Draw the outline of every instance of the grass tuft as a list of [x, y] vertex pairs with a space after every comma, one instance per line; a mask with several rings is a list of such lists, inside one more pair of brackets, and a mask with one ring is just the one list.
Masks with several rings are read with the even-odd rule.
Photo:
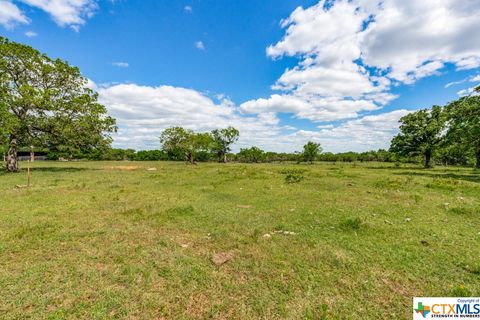
[[363, 224], [361, 219], [358, 217], [354, 217], [356, 218], [351, 217], [344, 220], [339, 224], [340, 228], [344, 230], [359, 230]]

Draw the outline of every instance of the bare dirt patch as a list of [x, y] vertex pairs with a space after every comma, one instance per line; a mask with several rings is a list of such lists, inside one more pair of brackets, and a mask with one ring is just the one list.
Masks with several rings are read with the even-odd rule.
[[139, 168], [138, 166], [116, 166], [108, 168], [111, 170], [117, 170], [124, 171], [135, 170]]
[[222, 253], [217, 253], [212, 256], [212, 261], [215, 265], [219, 266], [224, 264], [229, 261], [233, 259], [233, 253], [229, 252], [220, 252]]

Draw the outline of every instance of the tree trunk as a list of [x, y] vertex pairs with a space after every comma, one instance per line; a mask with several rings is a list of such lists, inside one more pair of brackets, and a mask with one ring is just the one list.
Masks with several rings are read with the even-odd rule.
[[227, 163], [228, 159], [227, 158], [227, 153], [224, 153], [223, 156], [223, 163]]
[[480, 169], [480, 147], [478, 150], [477, 148], [476, 155], [476, 169]]
[[431, 165], [431, 160], [432, 154], [431, 150], [427, 150], [424, 155], [425, 157], [425, 158], [424, 168], [429, 168], [433, 167]]
[[7, 159], [6, 170], [9, 172], [17, 172], [19, 171], [17, 155], [17, 138], [12, 136], [10, 139], [10, 144], [9, 149], [7, 155]]
[[187, 162], [188, 162], [193, 165], [195, 164], [194, 158], [192, 153], [188, 153], [187, 158]]
[[31, 148], [30, 151], [30, 162], [34, 162], [35, 161], [35, 157], [34, 148], [33, 146], [29, 147]]

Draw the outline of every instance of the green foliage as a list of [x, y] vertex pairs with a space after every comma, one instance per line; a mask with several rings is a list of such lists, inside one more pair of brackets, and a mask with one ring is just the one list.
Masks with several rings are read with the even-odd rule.
[[111, 139], [109, 133], [116, 131], [115, 120], [107, 115], [107, 111], [105, 107], [97, 102], [98, 95], [87, 87], [87, 79], [82, 76], [78, 68], [71, 66], [66, 62], [59, 59], [53, 60], [28, 46], [9, 41], [0, 36], [0, 140], [16, 141], [19, 146], [27, 146], [31, 145], [64, 151], [71, 154], [79, 150], [92, 150], [110, 147]]
[[477, 94], [461, 98], [448, 104], [446, 108], [449, 116], [449, 128], [447, 136], [452, 145], [460, 146], [464, 154], [471, 153], [475, 159], [476, 167], [480, 169], [480, 95]]
[[393, 138], [390, 150], [400, 155], [406, 156], [419, 155], [423, 155], [425, 159], [424, 167], [431, 167], [431, 160], [436, 147], [441, 143], [444, 136], [444, 131], [446, 124], [446, 115], [441, 106], [435, 106], [430, 109], [426, 109], [411, 113], [401, 118], [400, 133]]
[[344, 220], [340, 223], [340, 228], [344, 229], [345, 230], [359, 230], [362, 224], [362, 220], [360, 218], [356, 217], [354, 218], [348, 218]]
[[171, 157], [176, 157], [180, 158], [183, 156], [185, 160], [193, 164], [200, 152], [207, 152], [210, 150], [212, 143], [212, 136], [208, 133], [196, 133], [191, 130], [187, 130], [181, 127], [172, 127], [163, 131], [160, 137], [160, 141], [163, 150]]
[[238, 152], [237, 158], [240, 162], [255, 163], [262, 162], [265, 158], [265, 154], [263, 150], [257, 147], [254, 146], [250, 148], [241, 148], [239, 154]]
[[220, 162], [227, 162], [227, 155], [231, 150], [231, 145], [237, 141], [239, 137], [239, 131], [231, 126], [224, 129], [217, 129], [213, 130], [211, 134], [213, 139], [212, 148], [212, 152], [216, 154]]
[[310, 141], [305, 145], [304, 145], [302, 154], [301, 155], [303, 161], [313, 163], [313, 162], [321, 152], [322, 150], [321, 146], [319, 143], [315, 143], [315, 142]]
[[304, 178], [304, 176], [300, 174], [296, 173], [290, 173], [285, 176], [285, 182], [288, 184], [292, 184], [301, 182]]
[[446, 140], [439, 146], [435, 156], [439, 163], [443, 165], [455, 165], [470, 166], [475, 164], [474, 156], [471, 149], [466, 144], [462, 143], [456, 138], [456, 134], [453, 134], [453, 132], [449, 132], [447, 135]]

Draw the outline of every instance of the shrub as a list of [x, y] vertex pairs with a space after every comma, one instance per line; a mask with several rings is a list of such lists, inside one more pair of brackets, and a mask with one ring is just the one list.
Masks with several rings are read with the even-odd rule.
[[304, 178], [304, 176], [300, 174], [287, 174], [285, 178], [285, 182], [288, 184], [298, 183], [302, 181]]

